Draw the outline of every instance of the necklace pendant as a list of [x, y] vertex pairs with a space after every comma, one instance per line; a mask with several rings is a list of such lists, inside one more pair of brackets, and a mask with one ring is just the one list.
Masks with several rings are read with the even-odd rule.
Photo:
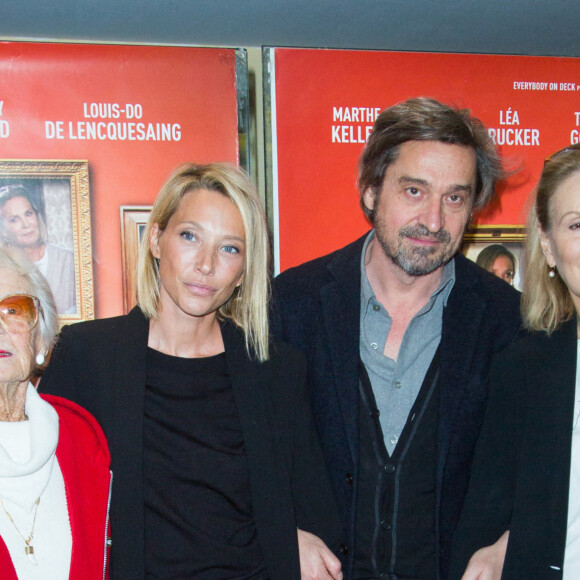
[[37, 565], [34, 554], [34, 549], [32, 545], [27, 545], [25, 548], [25, 553], [32, 564]]
[[37, 565], [34, 554], [34, 549], [31, 543], [33, 538], [34, 530], [38, 509], [40, 499], [40, 495], [36, 501], [34, 505], [34, 514], [32, 523], [32, 527], [28, 537], [26, 539], [14, 522], [13, 518], [7, 510], [0, 497], [0, 506], [6, 515], [6, 516], [24, 542], [25, 546], [24, 550], [26, 555], [29, 560], [33, 565]]

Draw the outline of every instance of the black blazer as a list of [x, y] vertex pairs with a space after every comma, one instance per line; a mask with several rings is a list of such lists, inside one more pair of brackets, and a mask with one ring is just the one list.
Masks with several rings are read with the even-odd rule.
[[[337, 549], [340, 541], [340, 526], [311, 414], [305, 383], [305, 366], [302, 355], [281, 342], [273, 345], [271, 359], [264, 364], [250, 359], [245, 348], [243, 336], [233, 324], [225, 323], [222, 328], [226, 357], [240, 419], [249, 466], [253, 508], [258, 537], [271, 579], [300, 579], [296, 528], [305, 529], [321, 537], [332, 548]], [[111, 554], [111, 577], [115, 580], [142, 580], [144, 576], [144, 506], [142, 469], [144, 396], [146, 375], [146, 350], [150, 323], [137, 306], [126, 316], [97, 320], [64, 327], [39, 390], [69, 398], [89, 410], [101, 424], [108, 439], [112, 459], [113, 487], [111, 514], [112, 549]]]
[[[360, 262], [365, 237], [329, 255], [285, 271], [274, 280], [273, 329], [278, 336], [306, 353], [308, 362], [308, 377], [314, 414], [349, 547], [353, 547], [358, 469], [359, 344], [360, 326]], [[436, 491], [436, 534], [439, 550], [439, 566], [443, 579], [448, 571], [452, 535], [457, 524], [466, 491], [474, 446], [483, 417], [487, 392], [487, 375], [491, 357], [518, 336], [521, 324], [519, 313], [519, 293], [459, 254], [455, 259], [456, 281], [444, 310], [440, 351], [440, 399], [438, 425]], [[351, 559], [344, 569], [350, 569]]]
[[577, 344], [576, 318], [549, 335], [537, 333], [523, 339], [502, 353], [495, 362], [490, 373], [490, 398], [474, 462], [472, 478], [453, 548], [452, 578], [460, 579], [471, 556], [477, 549], [492, 544], [509, 528], [510, 534], [502, 579], [562, 579], [563, 560], [566, 540], [572, 428], [575, 395]]

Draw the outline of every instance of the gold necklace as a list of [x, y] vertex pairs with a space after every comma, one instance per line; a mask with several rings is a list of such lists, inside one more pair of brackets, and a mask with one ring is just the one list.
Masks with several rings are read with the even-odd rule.
[[7, 511], [0, 497], [0, 505], [11, 523], [14, 527], [26, 545], [24, 549], [27, 556], [30, 561], [35, 565], [37, 564], [34, 555], [34, 549], [31, 543], [33, 538], [34, 530], [38, 508], [40, 499], [40, 495], [34, 505], [34, 513], [31, 531], [27, 539], [24, 536], [16, 525], [12, 517], [8, 511]]

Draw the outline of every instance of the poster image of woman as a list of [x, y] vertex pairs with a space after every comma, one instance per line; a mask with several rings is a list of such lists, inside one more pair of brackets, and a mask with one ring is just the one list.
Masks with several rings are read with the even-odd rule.
[[58, 314], [67, 314], [76, 312], [75, 287], [74, 258], [73, 252], [67, 249], [48, 241], [46, 223], [40, 205], [27, 187], [18, 183], [0, 187], [0, 237], [3, 245], [17, 247], [24, 251], [29, 259], [35, 264], [48, 281], [55, 298]]

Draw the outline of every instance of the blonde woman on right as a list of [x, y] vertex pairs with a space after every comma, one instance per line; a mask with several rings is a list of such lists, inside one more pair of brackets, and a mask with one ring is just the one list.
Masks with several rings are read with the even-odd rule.
[[578, 362], [580, 347], [580, 145], [570, 145], [546, 159], [529, 219], [522, 315], [530, 334], [501, 353], [490, 372], [490, 393], [486, 416], [479, 440], [467, 497], [455, 541], [451, 578], [468, 580], [521, 579], [552, 579], [577, 580], [580, 576], [580, 377]]

